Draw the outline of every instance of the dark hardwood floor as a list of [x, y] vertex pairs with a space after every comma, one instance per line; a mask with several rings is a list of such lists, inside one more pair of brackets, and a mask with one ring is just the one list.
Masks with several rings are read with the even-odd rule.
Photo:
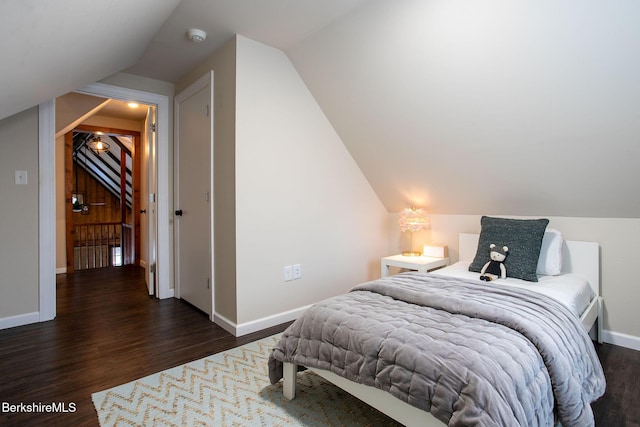
[[[0, 410], [0, 426], [98, 426], [97, 418], [91, 399], [92, 393], [125, 383], [153, 373], [235, 347], [281, 331], [286, 324], [237, 339], [210, 322], [205, 315], [179, 299], [157, 300], [147, 295], [142, 269], [133, 266], [75, 273], [58, 276], [57, 317], [54, 321], [0, 330], [0, 405], [64, 403], [68, 409], [73, 402], [76, 412], [60, 413], [11, 413]], [[607, 379], [607, 393], [593, 405], [598, 426], [640, 426], [640, 352], [605, 344], [595, 346], [603, 365]]]
[[596, 348], [604, 370], [607, 383], [606, 394], [592, 405], [594, 412], [597, 426], [610, 427], [640, 427], [640, 352], [609, 344], [596, 344]]
[[58, 414], [40, 413], [8, 413], [0, 411], [0, 426], [98, 426], [98, 419], [90, 397], [92, 393], [116, 386], [156, 372], [232, 348], [281, 331], [286, 325], [237, 338], [210, 322], [207, 316], [181, 300], [172, 299], [158, 300], [148, 296], [144, 280], [144, 271], [136, 267], [122, 267], [81, 272], [57, 277], [57, 317], [53, 321], [13, 328], [0, 331], [0, 404], [58, 403], [75, 404], [75, 412]]

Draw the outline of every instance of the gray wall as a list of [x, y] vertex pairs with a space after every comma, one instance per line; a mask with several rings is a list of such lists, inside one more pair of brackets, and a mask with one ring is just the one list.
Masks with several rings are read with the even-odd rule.
[[[0, 226], [0, 314], [0, 319], [31, 314], [39, 311], [38, 250], [38, 108], [34, 107], [0, 121], [0, 193], [3, 199]], [[28, 175], [28, 185], [15, 185], [15, 170], [26, 170]]]

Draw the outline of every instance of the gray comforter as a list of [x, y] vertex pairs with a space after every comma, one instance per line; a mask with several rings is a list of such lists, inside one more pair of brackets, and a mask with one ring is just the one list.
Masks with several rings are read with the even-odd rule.
[[412, 405], [431, 413], [440, 420], [450, 425], [522, 426], [553, 425], [555, 414], [564, 427], [595, 425], [590, 404], [604, 393], [605, 379], [592, 343], [578, 319], [559, 302], [534, 292], [491, 284], [472, 283], [433, 274], [403, 273], [360, 285], [347, 294], [328, 299], [311, 307], [287, 329], [269, 358], [269, 373], [272, 384], [282, 379], [282, 361], [327, 370], [353, 381], [379, 388]]

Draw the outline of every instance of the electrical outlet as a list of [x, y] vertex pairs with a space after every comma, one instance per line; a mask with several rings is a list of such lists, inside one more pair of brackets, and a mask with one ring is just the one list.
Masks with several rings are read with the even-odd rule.
[[293, 270], [291, 265], [284, 267], [284, 281], [289, 281], [293, 280]]
[[301, 264], [296, 264], [294, 265], [293, 266], [293, 278], [294, 280], [302, 278], [301, 277]]

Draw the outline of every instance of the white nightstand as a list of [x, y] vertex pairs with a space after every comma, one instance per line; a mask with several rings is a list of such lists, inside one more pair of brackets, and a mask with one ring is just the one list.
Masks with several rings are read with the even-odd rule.
[[389, 268], [390, 266], [414, 270], [421, 272], [427, 272], [434, 269], [446, 266], [449, 264], [449, 258], [440, 258], [420, 256], [411, 256], [395, 255], [382, 258], [381, 261], [381, 277], [389, 276]]

